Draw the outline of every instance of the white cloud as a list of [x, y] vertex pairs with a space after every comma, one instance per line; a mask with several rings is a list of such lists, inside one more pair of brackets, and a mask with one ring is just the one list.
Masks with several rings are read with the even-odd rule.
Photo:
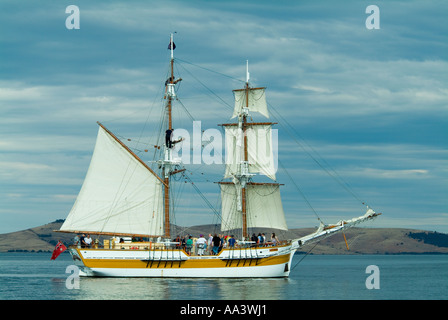
[[394, 170], [390, 169], [388, 170], [372, 168], [365, 168], [356, 174], [366, 177], [364, 178], [387, 179], [407, 179], [411, 180], [428, 178], [428, 170], [421, 169], [401, 170]]
[[[229, 120], [231, 114], [232, 90], [241, 86], [239, 81], [208, 72], [183, 62], [188, 61], [239, 79], [244, 79], [246, 58], [250, 63], [251, 85], [267, 87], [268, 101], [300, 133], [305, 132], [316, 151], [334, 167], [339, 174], [389, 212], [396, 210], [401, 215], [422, 210], [419, 199], [428, 199], [424, 206], [435, 212], [442, 212], [447, 199], [441, 195], [446, 190], [447, 172], [445, 164], [447, 157], [445, 128], [448, 102], [446, 46], [446, 36], [442, 4], [414, 2], [382, 4], [382, 29], [377, 32], [366, 31], [364, 24], [364, 4], [351, 2], [347, 4], [287, 2], [281, 5], [268, 2], [251, 3], [234, 1], [223, 3], [184, 2], [174, 1], [148, 4], [141, 1], [99, 3], [80, 1], [81, 27], [79, 31], [65, 30], [65, 4], [28, 2], [21, 7], [10, 1], [0, 15], [3, 30], [0, 87], [0, 155], [2, 183], [8, 190], [5, 202], [9, 212], [24, 214], [23, 197], [38, 202], [42, 216], [52, 209], [44, 203], [56, 203], [68, 210], [82, 182], [95, 141], [97, 120], [103, 122], [117, 134], [146, 142], [159, 122], [163, 111], [163, 85], [168, 73], [168, 35], [177, 30], [175, 56], [182, 60], [175, 72], [184, 78], [179, 90], [180, 99], [196, 120], [203, 120], [203, 130]], [[307, 158], [293, 141], [281, 141], [281, 153], [290, 173], [312, 198], [317, 200], [317, 208], [332, 217], [332, 212], [355, 212], [328, 183], [319, 188], [316, 182], [326, 175]], [[176, 126], [191, 130], [191, 121], [179, 103], [175, 108]], [[297, 206], [297, 195], [286, 185], [285, 202], [293, 212]], [[425, 216], [427, 223], [437, 223], [443, 215]], [[387, 222], [399, 226], [404, 222], [398, 218]], [[277, 127], [283, 136], [286, 130], [280, 123]], [[194, 76], [201, 80], [208, 88], [195, 81]], [[28, 196], [44, 191], [33, 199]], [[216, 94], [225, 101], [216, 101]]]

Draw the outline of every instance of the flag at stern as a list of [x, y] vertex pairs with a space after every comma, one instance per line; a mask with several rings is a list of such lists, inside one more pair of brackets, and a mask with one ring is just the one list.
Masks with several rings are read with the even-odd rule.
[[52, 255], [51, 260], [55, 260], [59, 255], [67, 249], [67, 247], [60, 241], [58, 241], [58, 243], [56, 245]]

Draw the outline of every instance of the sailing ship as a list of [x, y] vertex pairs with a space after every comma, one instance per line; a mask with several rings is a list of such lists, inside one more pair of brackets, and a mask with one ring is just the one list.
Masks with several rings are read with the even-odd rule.
[[[280, 185], [276, 181], [272, 145], [272, 122], [249, 122], [251, 113], [256, 112], [265, 117], [269, 116], [264, 87], [250, 87], [247, 66], [245, 87], [233, 91], [235, 102], [233, 116], [238, 122], [222, 124], [225, 132], [226, 160], [224, 179], [219, 184], [221, 191], [221, 231], [229, 234], [230, 230], [242, 230], [242, 236], [234, 246], [227, 246], [214, 255], [193, 255], [172, 239], [170, 197], [173, 177], [184, 171], [179, 160], [172, 155], [176, 141], [172, 141], [168, 134], [173, 130], [172, 107], [176, 97], [176, 86], [180, 79], [176, 79], [174, 73], [174, 42], [171, 34], [169, 48], [171, 52], [170, 63], [170, 75], [165, 85], [164, 107], [168, 117], [165, 142], [161, 159], [156, 161], [159, 173], [152, 169], [113, 133], [100, 123], [95, 147], [87, 174], [79, 194], [68, 216], [59, 231], [81, 234], [101, 235], [109, 238], [104, 240], [102, 245], [95, 244], [90, 247], [70, 246], [69, 251], [84, 276], [127, 277], [214, 277], [218, 278], [277, 277], [288, 277], [294, 253], [306, 245], [313, 243], [365, 221], [371, 220], [379, 215], [370, 208], [361, 216], [329, 225], [320, 224], [316, 231], [306, 236], [270, 244], [258, 245], [249, 239], [249, 228], [273, 228], [277, 230], [288, 230], [280, 194]], [[139, 242], [117, 243], [115, 238], [140, 237], [146, 240]], [[255, 182], [255, 174], [261, 174], [275, 181], [269, 183]]]

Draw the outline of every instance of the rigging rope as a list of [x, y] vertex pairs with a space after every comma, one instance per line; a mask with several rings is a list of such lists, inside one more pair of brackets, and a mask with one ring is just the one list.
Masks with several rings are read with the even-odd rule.
[[242, 80], [241, 80], [225, 74], [223, 73], [218, 72], [214, 70], [210, 69], [204, 67], [187, 61], [177, 58], [174, 60], [179, 61], [180, 61], [191, 65], [207, 71], [218, 74], [222, 76], [227, 77], [234, 80], [244, 83], [246, 82]]
[[[276, 109], [272, 104], [268, 103], [268, 104], [271, 109], [277, 116], [274, 115], [277, 121], [285, 130], [299, 147], [323, 170], [341, 186], [358, 201], [364, 205], [366, 204], [353, 190], [349, 184], [336, 172], [320, 154], [305, 141], [295, 129]], [[240, 82], [245, 83], [245, 81], [230, 76], [195, 64], [178, 58], [175, 60], [177, 60], [210, 72], [215, 73]], [[195, 79], [203, 86], [227, 106], [233, 110], [233, 107], [226, 102], [192, 74], [181, 64], [179, 64]], [[291, 180], [314, 213], [318, 216], [316, 212], [305, 197], [303, 193], [292, 178]], [[296, 137], [297, 136], [303, 141], [303, 145]], [[287, 172], [285, 167], [283, 167], [286, 173]], [[291, 178], [288, 172], [287, 175]]]
[[[222, 220], [221, 218], [221, 214], [216, 210], [208, 200], [202, 193], [196, 185], [185, 173], [186, 172], [182, 172], [183, 177], [193, 186], [196, 191], [204, 201], [207, 205], [213, 212], [218, 218], [220, 222]], [[224, 221], [223, 221], [220, 223], [224, 223]], [[190, 170], [189, 172], [191, 172]]]
[[[206, 89], [214, 96], [220, 100], [224, 105], [233, 109], [234, 108], [230, 105], [218, 95], [212, 90], [208, 87], [196, 77], [187, 69], [181, 64], [179, 64], [185, 71], [197, 81]], [[211, 71], [210, 69], [209, 71]]]
[[292, 178], [292, 177], [289, 173], [286, 168], [279, 159], [278, 161], [280, 165], [285, 172], [287, 176], [288, 176], [292, 183], [296, 188], [302, 197], [309, 207], [313, 212], [316, 216], [318, 220], [323, 222], [319, 216], [314, 208], [308, 200], [306, 196], [305, 195]]
[[296, 268], [298, 264], [299, 264], [303, 261], [305, 257], [307, 257], [312, 250], [316, 247], [319, 242], [316, 242], [312, 248], [292, 267], [294, 268], [291, 268], [291, 272]]
[[[350, 194], [358, 201], [365, 205], [365, 202], [358, 197], [352, 189], [347, 182], [345, 182], [341, 176], [330, 166], [314, 148], [307, 143], [305, 141], [300, 135], [276, 109], [269, 102], [268, 104], [270, 107], [277, 115], [281, 120], [276, 119], [277, 122], [288, 132], [290, 136], [299, 147], [301, 147], [304, 152], [323, 170], [331, 177]], [[312, 152], [316, 154], [316, 158], [312, 153], [308, 151], [302, 143], [297, 139], [295, 137], [288, 129], [288, 126], [291, 131], [297, 135]], [[324, 163], [330, 169], [328, 169], [321, 163]]]
[[[274, 119], [278, 119], [282, 121], [277, 121], [289, 135], [298, 146], [324, 171], [340, 185], [358, 201], [364, 204], [364, 202], [357, 196], [348, 183], [344, 181], [340, 175], [320, 156], [318, 152], [307, 143], [305, 141], [291, 124], [269, 103], [268, 104], [274, 114], [275, 112]], [[184, 64], [187, 64], [243, 83], [246, 82], [236, 78], [195, 64], [178, 58], [176, 58], [176, 68], [179, 66], [206, 89], [210, 93], [227, 107], [233, 110], [233, 106], [228, 103], [218, 95], [189, 71]], [[302, 191], [295, 182], [287, 170], [279, 159], [279, 163], [293, 184], [316, 216], [319, 221], [321, 220], [315, 209], [312, 206]], [[201, 197], [212, 210], [217, 217], [221, 218], [222, 217], [200, 191], [187, 175], [183, 174], [184, 178], [189, 181]], [[188, 116], [193, 122], [195, 119], [184, 105], [179, 99], [175, 99], [182, 107]], [[162, 117], [164, 121], [166, 121], [164, 113], [162, 111]], [[313, 250], [311, 249], [307, 254]]]

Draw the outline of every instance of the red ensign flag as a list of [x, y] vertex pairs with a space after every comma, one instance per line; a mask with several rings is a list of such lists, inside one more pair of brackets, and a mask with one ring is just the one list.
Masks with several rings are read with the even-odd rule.
[[51, 260], [55, 260], [59, 255], [67, 249], [65, 245], [60, 241], [58, 241], [57, 245], [56, 245], [52, 255]]

